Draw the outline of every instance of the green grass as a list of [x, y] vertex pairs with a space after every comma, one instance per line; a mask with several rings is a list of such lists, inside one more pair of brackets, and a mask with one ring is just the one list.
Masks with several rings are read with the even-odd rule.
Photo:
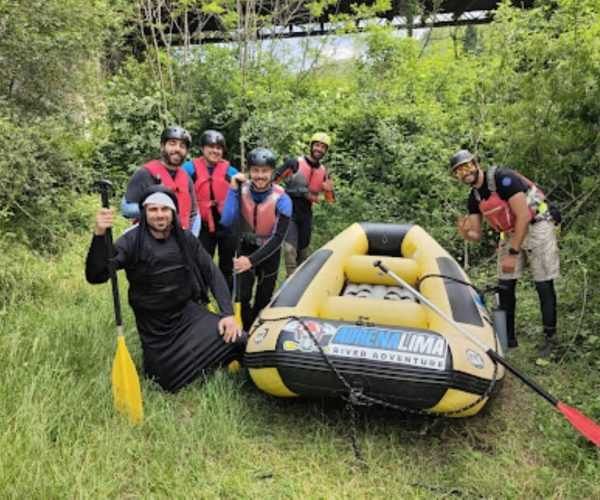
[[[232, 375], [223, 370], [175, 395], [165, 394], [149, 381], [143, 381], [145, 423], [137, 428], [113, 413], [109, 372], [116, 345], [110, 285], [90, 287], [83, 278], [83, 265], [89, 237], [74, 237], [69, 251], [55, 261], [30, 256], [25, 269], [13, 269], [24, 284], [0, 313], [0, 498], [116, 497], [121, 498], [171, 497], [363, 498], [370, 497], [419, 498], [473, 497], [498, 498], [600, 498], [600, 453], [568, 424], [561, 414], [509, 374], [498, 397], [484, 414], [468, 419], [444, 419], [402, 414], [373, 407], [358, 410], [358, 443], [366, 459], [366, 466], [354, 459], [348, 413], [340, 402], [273, 398], [257, 390], [244, 373]], [[574, 360], [538, 369], [533, 363], [538, 328], [525, 329], [523, 321], [537, 324], [535, 291], [523, 286], [521, 307], [526, 314], [520, 316], [523, 345], [511, 360], [558, 397], [600, 420], [600, 374]], [[129, 307], [124, 306], [128, 348], [140, 368], [140, 348]], [[3, 262], [23, 263], [18, 251], [14, 258], [4, 257]]]

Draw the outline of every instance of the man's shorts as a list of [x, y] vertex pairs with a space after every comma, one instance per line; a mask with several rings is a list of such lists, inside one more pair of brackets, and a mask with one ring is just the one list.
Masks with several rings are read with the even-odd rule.
[[517, 255], [515, 271], [511, 274], [502, 272], [502, 261], [507, 254], [510, 247], [511, 233], [505, 233], [505, 237], [501, 240], [498, 250], [498, 275], [500, 279], [505, 280], [521, 278], [524, 266], [529, 265], [533, 280], [537, 282], [552, 280], [560, 276], [558, 243], [555, 226], [551, 220], [542, 220], [530, 225], [528, 233], [525, 238], [521, 247], [521, 253]]

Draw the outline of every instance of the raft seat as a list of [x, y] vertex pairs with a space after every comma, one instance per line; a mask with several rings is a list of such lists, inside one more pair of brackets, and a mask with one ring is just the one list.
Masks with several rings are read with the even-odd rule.
[[362, 283], [374, 285], [399, 286], [397, 282], [393, 280], [390, 276], [374, 266], [373, 262], [380, 260], [387, 268], [412, 286], [416, 285], [419, 274], [419, 266], [415, 260], [407, 258], [365, 255], [354, 255], [347, 260], [344, 267], [344, 272], [348, 281], [354, 283]]
[[347, 260], [344, 267], [344, 273], [349, 286], [356, 284], [365, 284], [372, 288], [389, 288], [389, 291], [397, 290], [399, 297], [378, 298], [378, 294], [372, 294], [368, 298], [355, 295], [333, 296], [327, 297], [321, 304], [318, 315], [321, 317], [350, 322], [356, 322], [361, 321], [365, 323], [422, 328], [427, 328], [427, 321], [424, 307], [414, 300], [407, 300], [398, 284], [390, 276], [373, 266], [373, 262], [379, 260], [393, 272], [411, 285], [416, 284], [419, 270], [417, 262], [407, 258], [365, 255], [354, 255]]
[[395, 301], [380, 299], [363, 298], [354, 296], [332, 296], [325, 299], [321, 304], [318, 316], [324, 318], [349, 322], [361, 321], [365, 323], [421, 328], [427, 328], [427, 320], [424, 308], [421, 304], [408, 300]]

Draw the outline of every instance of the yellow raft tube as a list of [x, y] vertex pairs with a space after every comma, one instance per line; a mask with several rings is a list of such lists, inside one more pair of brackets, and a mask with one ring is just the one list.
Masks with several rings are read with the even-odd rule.
[[358, 223], [352, 225], [311, 256], [287, 281], [253, 325], [244, 360], [254, 382], [259, 388], [275, 396], [341, 397], [348, 394], [349, 389], [395, 407], [461, 417], [474, 415], [486, 404], [496, 383], [504, 377], [504, 368], [492, 362], [486, 354], [455, 327], [403, 289], [389, 276], [372, 265], [377, 259], [412, 286], [416, 286], [425, 297], [489, 347], [502, 354], [500, 344], [486, 309], [474, 289], [458, 281], [469, 282], [469, 278], [451, 256], [419, 226], [375, 223]]

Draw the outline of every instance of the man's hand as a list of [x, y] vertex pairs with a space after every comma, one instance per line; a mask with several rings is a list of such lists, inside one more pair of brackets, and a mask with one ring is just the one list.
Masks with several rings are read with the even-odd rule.
[[468, 235], [469, 231], [473, 228], [471, 222], [468, 217], [464, 217], [460, 216], [458, 220], [458, 232], [462, 239], [467, 240], [468, 240]]
[[233, 259], [233, 263], [234, 271], [239, 274], [244, 272], [247, 271], [252, 268], [252, 264], [248, 257], [246, 256], [241, 256]]
[[333, 191], [333, 179], [332, 175], [330, 175], [323, 181], [322, 186], [323, 191], [325, 191], [329, 192]]
[[232, 343], [242, 336], [242, 329], [238, 324], [234, 316], [226, 316], [221, 319], [218, 324], [218, 329], [223, 338], [226, 343]]
[[95, 226], [94, 235], [101, 236], [105, 234], [107, 229], [111, 229], [114, 223], [115, 209], [113, 208], [101, 208], [96, 215], [95, 222]]
[[231, 178], [230, 185], [232, 189], [237, 191], [238, 190], [240, 185], [245, 182], [247, 181], [247, 177], [244, 173], [239, 172], [236, 174]]
[[458, 233], [463, 239], [467, 241], [480, 242], [482, 237], [482, 224], [481, 215], [471, 214], [465, 216], [460, 216], [458, 219]]
[[505, 255], [502, 261], [502, 269], [503, 273], [511, 274], [515, 271], [517, 259], [517, 255], [506, 254], [508, 255]]

